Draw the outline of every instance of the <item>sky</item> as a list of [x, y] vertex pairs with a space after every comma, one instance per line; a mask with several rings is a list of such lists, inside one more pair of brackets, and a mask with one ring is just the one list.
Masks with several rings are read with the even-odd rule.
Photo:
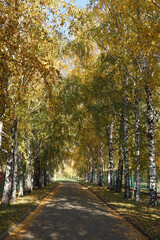
[[[85, 4], [89, 4], [89, 0], [76, 0], [75, 3], [76, 1], [76, 5], [82, 8], [83, 8], [87, 5]], [[67, 3], [68, 1], [68, 3], [72, 1], [70, 0], [66, 0]]]

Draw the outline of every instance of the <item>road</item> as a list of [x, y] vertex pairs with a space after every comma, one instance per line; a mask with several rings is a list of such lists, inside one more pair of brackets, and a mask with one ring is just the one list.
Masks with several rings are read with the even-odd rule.
[[140, 240], [147, 239], [141, 233], [128, 223], [121, 217], [116, 213], [108, 207], [94, 194], [84, 187], [77, 183], [62, 183], [57, 189], [55, 193], [48, 202], [46, 202], [33, 219], [33, 216], [29, 224], [25, 224], [25, 230], [21, 231], [21, 235], [15, 235], [17, 236], [11, 239], [19, 239], [28, 240], [32, 239], [41, 240]]

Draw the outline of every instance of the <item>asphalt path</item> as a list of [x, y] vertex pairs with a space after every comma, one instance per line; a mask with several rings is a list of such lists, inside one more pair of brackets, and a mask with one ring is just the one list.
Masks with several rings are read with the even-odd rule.
[[94, 194], [84, 187], [77, 183], [62, 183], [58, 188], [55, 195], [50, 201], [45, 204], [40, 212], [36, 217], [29, 228], [21, 235], [23, 240], [28, 240], [32, 239], [41, 240], [139, 240], [146, 239], [142, 234], [110, 209], [100, 200]]

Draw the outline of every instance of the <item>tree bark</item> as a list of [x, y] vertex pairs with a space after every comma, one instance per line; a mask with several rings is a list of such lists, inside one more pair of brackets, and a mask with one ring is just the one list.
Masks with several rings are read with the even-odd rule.
[[152, 99], [152, 93], [149, 85], [148, 83], [146, 87], [147, 105], [147, 111], [148, 129], [148, 140], [149, 158], [149, 205], [153, 206], [157, 206], [157, 186], [156, 171], [155, 152], [155, 146], [154, 127], [154, 115]]
[[11, 131], [12, 139], [10, 145], [10, 150], [7, 157], [6, 168], [5, 179], [3, 192], [1, 204], [2, 206], [6, 206], [10, 205], [11, 188], [12, 186], [12, 177], [13, 165], [14, 153], [14, 149], [15, 133], [15, 128], [17, 127], [17, 123], [15, 120], [11, 127]]
[[90, 156], [89, 161], [89, 169], [88, 182], [93, 182], [93, 170], [92, 163], [92, 159]]
[[40, 163], [40, 159], [39, 154], [36, 158], [35, 165], [35, 185], [39, 188], [43, 187], [42, 186], [41, 181], [41, 174]]
[[123, 148], [120, 144], [119, 151], [119, 157], [118, 172], [118, 176], [116, 186], [116, 192], [121, 192], [122, 190], [122, 184], [123, 170]]
[[95, 169], [94, 174], [94, 182], [97, 186], [98, 182], [98, 168], [97, 163], [96, 161], [95, 166], [94, 171]]
[[2, 206], [6, 206], [10, 205], [11, 188], [12, 182], [12, 175], [13, 159], [13, 152], [11, 151], [9, 155], [10, 156], [7, 156], [6, 170], [5, 175], [5, 179], [3, 193], [1, 203]]
[[140, 201], [140, 160], [139, 155], [140, 157], [139, 148], [139, 133], [140, 135], [139, 128], [139, 100], [137, 96], [137, 91], [135, 91], [135, 97], [136, 95], [135, 104], [135, 139], [136, 155], [136, 201]]
[[23, 197], [23, 172], [22, 161], [20, 155], [18, 154], [19, 169], [19, 191], [18, 195], [19, 197]]
[[109, 154], [109, 167], [108, 165], [109, 173], [108, 171], [109, 175], [109, 179], [110, 177], [108, 184], [108, 188], [112, 190], [114, 190], [114, 168], [113, 153], [113, 144], [112, 140], [113, 130], [113, 123], [111, 123], [108, 128], [108, 138], [109, 146], [108, 144]]
[[129, 154], [128, 145], [128, 80], [129, 79], [125, 78], [125, 87], [126, 91], [125, 89], [124, 106], [124, 155], [125, 171], [124, 173], [125, 177], [125, 196], [126, 198], [130, 197], [130, 190], [129, 173], [129, 156], [128, 152]]
[[28, 154], [27, 158], [26, 171], [25, 186], [25, 191], [29, 193], [31, 193], [33, 190], [33, 180], [32, 165], [31, 154], [30, 143], [30, 139], [28, 139]]
[[16, 201], [16, 197], [17, 185], [17, 149], [14, 149], [14, 155], [13, 153], [14, 158], [13, 169], [13, 176], [12, 191], [12, 197], [11, 201], [15, 202]]
[[103, 162], [102, 149], [102, 141], [100, 141], [100, 180], [99, 184], [100, 186], [104, 186], [103, 173]]
[[17, 146], [18, 148], [17, 143], [17, 126], [18, 122], [16, 118], [15, 122], [14, 133], [14, 137], [13, 141], [14, 139], [13, 145], [14, 143], [13, 150], [13, 176], [12, 191], [12, 199], [11, 199], [12, 201], [16, 201], [16, 197], [17, 185], [17, 163], [18, 153]]

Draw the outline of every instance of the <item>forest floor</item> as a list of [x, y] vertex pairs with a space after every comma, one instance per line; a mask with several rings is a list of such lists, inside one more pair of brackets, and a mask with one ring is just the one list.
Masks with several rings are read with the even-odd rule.
[[97, 186], [91, 183], [82, 182], [80, 183], [84, 185], [91, 190], [98, 196], [113, 209], [119, 213], [121, 215], [128, 221], [131, 223], [143, 233], [150, 239], [156, 240], [160, 240], [160, 204], [159, 202], [158, 206], [153, 208], [151, 207], [148, 208], [148, 201], [149, 203], [148, 195], [144, 193], [142, 194], [141, 195], [141, 199], [140, 203], [135, 201], [130, 198], [128, 199], [124, 198], [124, 191], [123, 189], [122, 193], [117, 193], [113, 191], [108, 190], [106, 186], [102, 187]]
[[55, 182], [53, 183], [40, 189], [34, 190], [32, 193], [28, 194], [24, 194], [23, 198], [21, 197], [17, 197], [16, 201], [11, 203], [9, 207], [4, 207], [0, 206], [0, 240], [2, 235], [12, 228], [14, 228], [17, 223], [27, 214], [35, 207], [40, 203], [43, 198], [57, 186], [58, 182]]

